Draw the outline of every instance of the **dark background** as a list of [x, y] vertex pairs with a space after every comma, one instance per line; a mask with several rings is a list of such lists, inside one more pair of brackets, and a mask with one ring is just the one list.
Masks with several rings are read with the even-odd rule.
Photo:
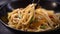
[[[13, 32], [7, 28], [0, 22], [0, 34], [18, 34], [18, 32]], [[48, 32], [48, 34], [60, 34], [60, 28], [59, 30], [51, 32]], [[0, 0], [0, 9], [1, 7], [5, 2], [6, 4], [6, 0]], [[51, 1], [56, 1], [60, 2], [60, 0], [48, 0]], [[21, 34], [20, 32], [19, 34]], [[45, 33], [44, 32], [44, 34], [45, 34]]]

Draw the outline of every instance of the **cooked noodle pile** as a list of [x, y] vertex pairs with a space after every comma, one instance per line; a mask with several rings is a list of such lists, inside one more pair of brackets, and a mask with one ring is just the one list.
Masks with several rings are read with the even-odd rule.
[[59, 17], [53, 12], [55, 11], [50, 10], [42, 9], [44, 8], [39, 8], [35, 9], [35, 4], [30, 4], [25, 8], [19, 8], [12, 11], [13, 12], [8, 13], [8, 21], [9, 19], [8, 25], [13, 28], [24, 31], [29, 31], [33, 32], [46, 31], [47, 30], [56, 28], [60, 22], [59, 19]]

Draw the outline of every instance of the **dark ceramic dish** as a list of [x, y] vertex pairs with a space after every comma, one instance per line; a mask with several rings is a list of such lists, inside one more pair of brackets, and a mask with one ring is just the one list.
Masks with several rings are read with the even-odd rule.
[[[11, 28], [7, 25], [8, 21], [7, 17], [7, 13], [12, 11], [12, 9], [23, 8], [25, 8], [27, 5], [32, 3], [32, 0], [28, 1], [30, 0], [16, 0], [12, 1], [10, 1], [10, 2], [6, 4], [8, 5], [6, 5], [1, 9], [0, 14], [0, 19], [1, 23], [9, 29], [14, 31], [17, 32], [21, 32], [19, 33], [24, 32], [26, 31], [17, 30], [13, 28]], [[46, 9], [49, 10], [54, 10], [55, 12], [59, 12], [60, 10], [59, 11], [60, 7], [60, 4], [54, 1], [40, 1], [39, 5], [43, 6], [41, 7]], [[58, 30], [60, 26], [58, 28], [49, 30], [47, 31], [40, 32], [38, 33], [48, 32], [52, 32]], [[53, 2], [57, 3], [56, 6], [53, 6], [52, 4]], [[35, 33], [33, 32], [28, 32], [31, 33]], [[36, 1], [35, 2], [36, 4]], [[49, 3], [49, 4], [48, 5], [48, 3]]]

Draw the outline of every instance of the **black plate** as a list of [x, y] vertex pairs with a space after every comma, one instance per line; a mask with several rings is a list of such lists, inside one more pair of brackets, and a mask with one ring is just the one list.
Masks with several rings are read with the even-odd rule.
[[[13, 8], [14, 9], [21, 8], [25, 8], [27, 5], [32, 3], [32, 0], [28, 1], [30, 0], [17, 0], [19, 1], [16, 0], [15, 1], [11, 1], [5, 6], [1, 9], [0, 14], [0, 19], [2, 20], [0, 20], [4, 26], [5, 26], [9, 29], [14, 31], [22, 33], [21, 32], [23, 33], [25, 31], [18, 30], [11, 28], [7, 25], [8, 21], [8, 18], [7, 20], [8, 14], [7, 16], [8, 12], [11, 12]], [[48, 10], [54, 10], [55, 12], [59, 12], [60, 10], [59, 11], [60, 5], [60, 4], [59, 4], [55, 1], [40, 1], [39, 5], [43, 7], [41, 8], [44, 8]], [[59, 27], [57, 28], [52, 30], [44, 31], [45, 32], [51, 32], [56, 31], [60, 28]], [[57, 3], [55, 7], [52, 6], [52, 3], [55, 3], [53, 2]], [[37, 0], [34, 2], [36, 3]], [[38, 32], [41, 33], [43, 32]], [[29, 33], [31, 33], [30, 31]], [[48, 3], [49, 3], [49, 4], [48, 5]], [[33, 31], [33, 33], [34, 33], [34, 32]]]

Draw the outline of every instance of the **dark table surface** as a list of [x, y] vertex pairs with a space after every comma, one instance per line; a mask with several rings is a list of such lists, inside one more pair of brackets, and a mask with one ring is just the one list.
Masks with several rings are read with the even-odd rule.
[[[18, 33], [13, 32], [4, 26], [0, 21], [0, 34], [18, 34]], [[55, 34], [60, 34], [59, 32], [60, 32], [60, 30], [57, 30], [56, 32], [52, 32], [52, 33], [55, 33]], [[2, 0], [0, 0], [0, 6], [2, 4]], [[20, 32], [19, 34], [21, 34]], [[50, 32], [51, 33], [51, 32]]]

